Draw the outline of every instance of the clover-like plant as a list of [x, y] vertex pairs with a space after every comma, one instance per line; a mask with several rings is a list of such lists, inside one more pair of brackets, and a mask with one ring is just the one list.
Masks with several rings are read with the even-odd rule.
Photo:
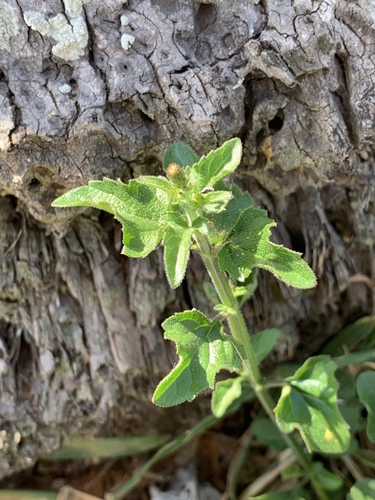
[[[201, 392], [209, 388], [213, 389], [212, 408], [214, 414], [220, 417], [244, 400], [257, 397], [269, 419], [280, 431], [285, 445], [291, 448], [319, 498], [327, 498], [326, 490], [338, 488], [337, 479], [319, 463], [312, 462], [311, 453], [343, 454], [348, 449], [350, 437], [347, 424], [339, 411], [337, 398], [338, 384], [334, 375], [337, 365], [327, 354], [310, 358], [295, 372], [279, 383], [282, 387], [280, 400], [275, 404], [268, 388], [269, 382], [260, 375], [259, 364], [274, 347], [278, 336], [277, 329], [267, 330], [250, 337], [240, 307], [253, 291], [257, 267], [266, 270], [288, 285], [302, 289], [313, 288], [316, 283], [315, 275], [300, 254], [270, 241], [271, 229], [275, 224], [262, 209], [255, 206], [250, 195], [229, 182], [229, 176], [241, 163], [242, 147], [240, 139], [232, 139], [200, 159], [189, 146], [180, 142], [173, 144], [167, 151], [164, 162], [165, 176], [142, 176], [125, 184], [118, 180], [105, 179], [71, 190], [54, 201], [54, 207], [93, 207], [112, 213], [123, 226], [123, 254], [135, 258], [145, 257], [161, 244], [164, 248], [165, 273], [172, 288], [178, 287], [184, 278], [191, 250], [200, 253], [214, 287], [208, 288], [216, 312], [212, 319], [195, 309], [177, 313], [163, 322], [165, 338], [176, 343], [179, 361], [157, 387], [153, 396], [154, 403], [166, 407], [192, 400]], [[215, 384], [216, 373], [223, 369], [237, 373], [236, 377]]]

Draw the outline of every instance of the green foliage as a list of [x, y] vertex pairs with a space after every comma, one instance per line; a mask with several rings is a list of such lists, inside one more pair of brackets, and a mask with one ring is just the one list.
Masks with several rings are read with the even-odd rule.
[[205, 188], [213, 187], [217, 182], [225, 177], [236, 169], [241, 162], [242, 146], [241, 141], [237, 139], [232, 139], [223, 144], [220, 148], [210, 152], [207, 156], [202, 157], [198, 162], [186, 168], [186, 173], [190, 183], [192, 192], [197, 193], [201, 192]]
[[157, 247], [163, 237], [164, 219], [167, 212], [168, 198], [164, 192], [154, 187], [144, 185], [136, 180], [131, 180], [127, 186], [120, 181], [114, 181], [107, 178], [102, 181], [91, 181], [88, 186], [79, 187], [65, 194], [54, 201], [52, 206], [59, 207], [72, 207], [87, 206], [104, 210], [114, 215], [123, 227], [123, 248], [122, 253], [130, 257], [145, 257]]
[[255, 399], [255, 394], [249, 383], [247, 377], [239, 376], [240, 377], [230, 378], [216, 383], [215, 388], [212, 395], [211, 406], [213, 414], [218, 418], [220, 418], [226, 414], [233, 412], [240, 408], [244, 403]]
[[277, 342], [280, 332], [279, 330], [274, 328], [261, 331], [252, 336], [250, 339], [254, 353], [255, 360], [258, 364], [265, 359], [275, 346]]
[[369, 317], [364, 317], [356, 321], [342, 330], [336, 335], [332, 339], [325, 347], [322, 352], [324, 354], [328, 354], [332, 356], [341, 356], [353, 351], [365, 351], [375, 347], [375, 316], [367, 316]]
[[181, 141], [178, 141], [169, 146], [164, 158], [163, 165], [164, 170], [167, 170], [168, 166], [174, 163], [182, 167], [192, 165], [198, 161], [199, 159], [193, 149], [186, 144]]
[[312, 467], [312, 471], [315, 476], [316, 480], [321, 484], [326, 491], [332, 491], [339, 490], [343, 484], [342, 479], [338, 475], [331, 472], [326, 469], [320, 461], [315, 461]]
[[288, 490], [290, 491], [285, 491], [268, 493], [258, 496], [254, 497], [250, 497], [249, 500], [306, 500], [310, 497], [303, 495], [303, 492], [301, 492], [293, 490]]
[[314, 358], [309, 358], [296, 372], [293, 376], [287, 379], [288, 385], [283, 387], [281, 396], [275, 411], [278, 422], [282, 431], [288, 433], [295, 429], [299, 430], [309, 450], [331, 454], [344, 453], [349, 446], [350, 436], [347, 425], [338, 408], [337, 401], [338, 384], [334, 376], [336, 365], [328, 356], [321, 355]]
[[[256, 396], [250, 386], [247, 377], [243, 376], [239, 376], [235, 378], [231, 378], [217, 383], [213, 393], [211, 406], [213, 414], [218, 418], [222, 417], [225, 413], [232, 411], [236, 408], [240, 407], [243, 403], [252, 399]], [[259, 363], [266, 357], [276, 344], [279, 334], [279, 330], [275, 329], [270, 329], [259, 332], [250, 338], [254, 353], [255, 360]]]
[[182, 214], [181, 214], [176, 207], [176, 210], [167, 214], [167, 225], [163, 242], [164, 246], [164, 262], [167, 278], [172, 288], [179, 286], [184, 278], [189, 257], [193, 230], [187, 223]]
[[[375, 317], [363, 318], [341, 332], [326, 345], [323, 355], [310, 358], [293, 373], [290, 367], [279, 367], [265, 380], [258, 367], [276, 345], [279, 334], [277, 329], [265, 330], [249, 337], [240, 308], [256, 289], [259, 269], [267, 270], [287, 285], [302, 289], [313, 288], [316, 283], [315, 275], [300, 254], [271, 241], [271, 230], [276, 224], [262, 209], [255, 207], [251, 196], [229, 182], [228, 178], [241, 162], [242, 146], [239, 139], [232, 139], [200, 159], [190, 147], [179, 141], [168, 148], [163, 165], [165, 176], [142, 176], [125, 184], [118, 180], [92, 181], [63, 195], [52, 204], [56, 207], [92, 207], [109, 212], [121, 223], [123, 231], [123, 253], [129, 257], [144, 257], [161, 245], [164, 249], [164, 261], [166, 276], [171, 287], [178, 287], [184, 279], [191, 250], [199, 252], [213, 283], [203, 283], [203, 288], [218, 315], [212, 320], [196, 309], [177, 313], [163, 322], [165, 339], [175, 342], [178, 358], [176, 365], [156, 388], [152, 401], [160, 406], [167, 407], [191, 400], [204, 390], [213, 389], [211, 423], [237, 409], [245, 402], [258, 398], [267, 416], [254, 419], [250, 431], [257, 439], [278, 449], [291, 448], [300, 462], [298, 480], [310, 480], [317, 496], [326, 500], [328, 490], [334, 499], [345, 489], [342, 481], [306, 453], [294, 431], [298, 430], [309, 451], [339, 456], [351, 454], [359, 460], [375, 461], [365, 450], [357, 449], [349, 432], [362, 430], [363, 420], [360, 414], [358, 397], [367, 410], [367, 435], [375, 441], [375, 374], [371, 371], [360, 373], [357, 379], [347, 367], [362, 364], [375, 358]], [[370, 479], [356, 482], [347, 499], [370, 498], [367, 493], [373, 486]], [[271, 493], [256, 498], [309, 498], [309, 493], [299, 487], [293, 492]], [[158, 458], [163, 458], [187, 441], [184, 437], [164, 446], [142, 473]], [[129, 491], [142, 478], [140, 472], [122, 488], [114, 499]], [[235, 372], [238, 376], [214, 383], [220, 370]], [[268, 387], [281, 387], [281, 395], [276, 407]]]
[[199, 392], [209, 388], [213, 388], [216, 374], [219, 370], [224, 369], [238, 372], [242, 365], [242, 360], [234, 346], [231, 338], [224, 333], [222, 325], [219, 321], [211, 321], [198, 310], [192, 310], [176, 314], [166, 320], [162, 325], [165, 330], [165, 338], [176, 342], [179, 361], [169, 374], [160, 383], [154, 393], [153, 401], [159, 405], [165, 407], [175, 405], [195, 398]]
[[373, 500], [375, 497], [375, 480], [368, 478], [363, 478], [355, 483], [351, 488], [349, 493], [346, 498], [349, 500]]
[[298, 288], [310, 288], [316, 285], [316, 279], [314, 274], [307, 264], [302, 260], [300, 254], [269, 241], [270, 235], [270, 228], [276, 225], [274, 221], [270, 220], [266, 215], [265, 211], [251, 207], [240, 215], [225, 241], [224, 245], [219, 254], [219, 261], [222, 268], [228, 272], [230, 276], [238, 280], [245, 280], [249, 275], [252, 269], [257, 266], [271, 272], [279, 279], [291, 286]]
[[336, 370], [336, 378], [339, 384], [338, 399], [340, 412], [348, 424], [352, 432], [358, 432], [362, 426], [361, 411], [356, 392], [354, 375], [347, 370]]
[[282, 452], [286, 447], [286, 445], [282, 435], [279, 429], [273, 425], [273, 424], [269, 419], [264, 417], [260, 417], [253, 421], [250, 427], [252, 432], [256, 439], [262, 443], [273, 447]]
[[358, 395], [360, 400], [366, 408], [368, 413], [367, 422], [367, 434], [369, 439], [373, 442], [375, 442], [375, 371], [366, 371], [359, 374], [356, 381], [356, 387]]

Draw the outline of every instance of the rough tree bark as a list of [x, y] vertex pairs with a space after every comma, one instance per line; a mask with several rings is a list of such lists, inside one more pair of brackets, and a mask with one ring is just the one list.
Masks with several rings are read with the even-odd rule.
[[[108, 216], [93, 210], [53, 210], [50, 202], [65, 190], [103, 176], [128, 180], [142, 173], [161, 174], [161, 160], [169, 143], [181, 138], [202, 154], [235, 135], [243, 139], [245, 153], [238, 180], [279, 223], [273, 239], [302, 252], [319, 277], [318, 288], [304, 293], [289, 289], [264, 272], [256, 296], [244, 307], [250, 330], [275, 325], [284, 331], [284, 340], [273, 355], [276, 361], [309, 355], [346, 322], [373, 310], [375, 208], [374, 204], [375, 80], [375, 0], [238, 0], [226, 1], [161, 0], [0, 0], [0, 398], [0, 476], [30, 465], [39, 454], [59, 445], [62, 436], [84, 430], [92, 434], [115, 421], [116, 432], [143, 431], [146, 417], [148, 429], [159, 430], [183, 423], [182, 411], [160, 412], [148, 402], [154, 386], [174, 358], [173, 348], [163, 342], [159, 322], [174, 310], [206, 303], [195, 284], [204, 278], [199, 260], [194, 258], [183, 288], [170, 291], [163, 273], [160, 251], [141, 261], [120, 257], [121, 229]], [[188, 407], [194, 421], [204, 402]]]

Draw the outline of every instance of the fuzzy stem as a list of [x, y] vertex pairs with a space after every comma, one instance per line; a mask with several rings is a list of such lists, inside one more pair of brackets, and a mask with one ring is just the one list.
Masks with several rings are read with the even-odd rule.
[[[244, 364], [251, 386], [256, 394], [259, 401], [270, 419], [276, 427], [278, 427], [273, 410], [275, 403], [269, 393], [263, 385], [261, 377], [245, 322], [236, 298], [229, 283], [226, 275], [220, 267], [216, 256], [213, 256], [211, 244], [207, 236], [203, 235], [197, 231], [194, 236], [201, 256], [220, 299], [223, 304], [235, 313], [229, 315], [227, 319], [232, 336], [243, 345], [246, 353], [246, 360], [244, 360]], [[302, 467], [311, 478], [312, 484], [317, 495], [320, 500], [327, 500], [328, 496], [319, 483], [312, 475], [312, 460], [306, 453], [296, 438], [291, 434], [282, 433], [283, 438], [286, 443], [292, 450]]]

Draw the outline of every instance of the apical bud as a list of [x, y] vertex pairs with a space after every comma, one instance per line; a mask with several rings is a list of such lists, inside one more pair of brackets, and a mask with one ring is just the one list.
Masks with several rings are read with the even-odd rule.
[[181, 188], [185, 187], [187, 184], [187, 180], [185, 176], [184, 170], [180, 166], [175, 163], [171, 163], [167, 168], [166, 171], [166, 175], [168, 179], [172, 181], [175, 185]]

